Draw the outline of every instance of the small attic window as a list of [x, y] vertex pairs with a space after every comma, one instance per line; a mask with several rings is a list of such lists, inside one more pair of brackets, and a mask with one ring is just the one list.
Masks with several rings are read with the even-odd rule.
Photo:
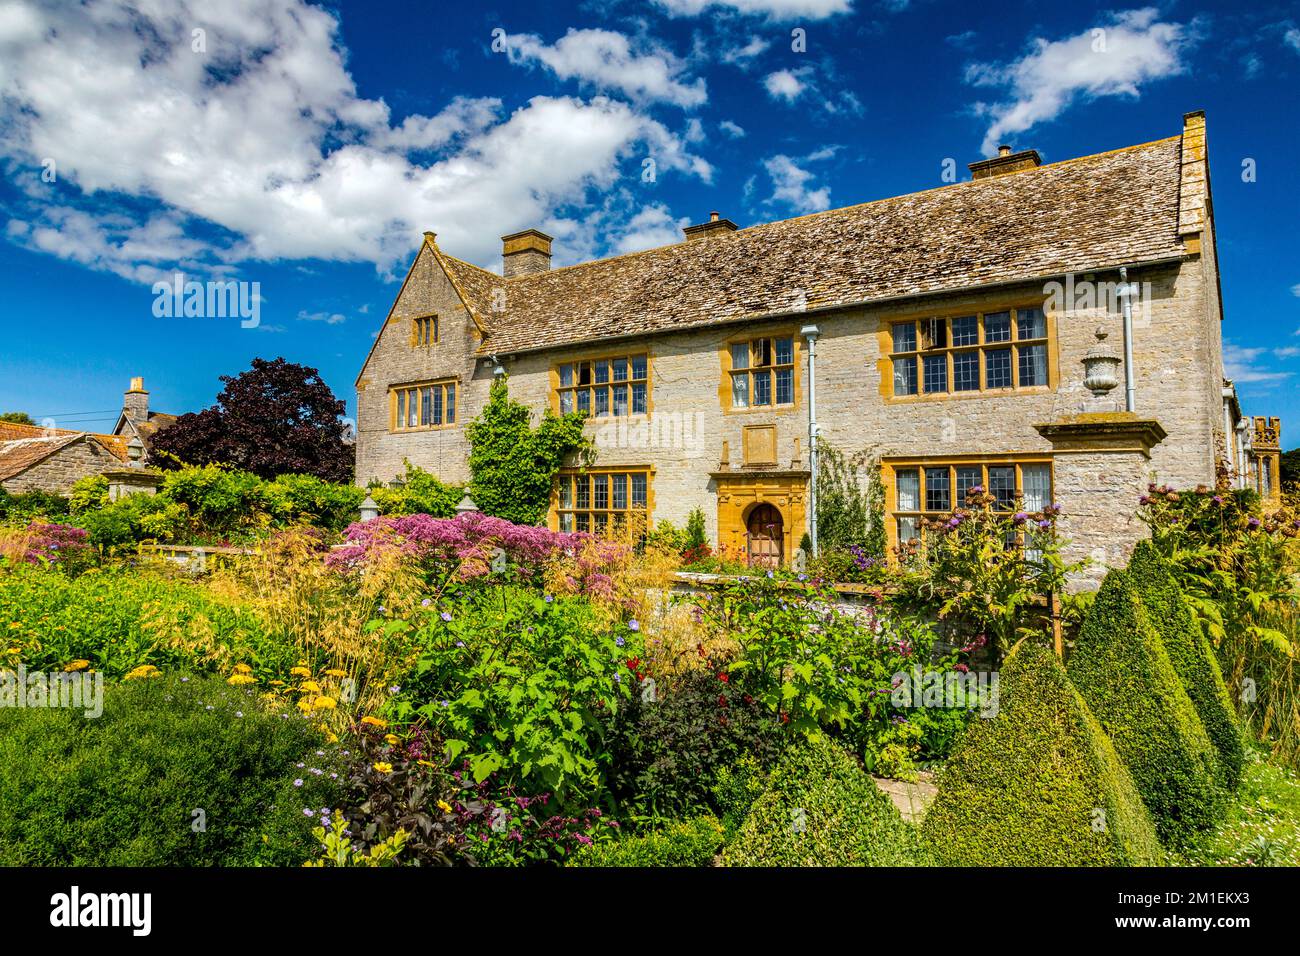
[[438, 340], [438, 315], [416, 317], [413, 321], [412, 334], [412, 345], [417, 347], [434, 345]]

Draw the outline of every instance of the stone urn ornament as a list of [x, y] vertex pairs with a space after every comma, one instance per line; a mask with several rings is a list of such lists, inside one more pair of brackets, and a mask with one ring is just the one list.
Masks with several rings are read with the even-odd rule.
[[1086, 410], [1093, 411], [1114, 410], [1113, 403], [1107, 401], [1109, 393], [1119, 385], [1118, 370], [1122, 358], [1105, 342], [1109, 335], [1103, 327], [1098, 327], [1095, 333], [1097, 343], [1087, 351], [1082, 361], [1085, 370], [1084, 385], [1092, 394], [1092, 398], [1085, 402]]

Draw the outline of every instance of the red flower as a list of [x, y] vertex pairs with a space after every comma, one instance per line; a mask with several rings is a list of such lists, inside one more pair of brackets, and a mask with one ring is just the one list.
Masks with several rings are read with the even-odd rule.
[[789, 715], [785, 712], [780, 712], [780, 719], [781, 723], [785, 724], [789, 722]]
[[718, 700], [718, 705], [721, 707], [727, 707], [728, 703], [724, 695], [719, 695]]
[[718, 679], [724, 683], [727, 683], [729, 680], [729, 675], [724, 672], [718, 674]]

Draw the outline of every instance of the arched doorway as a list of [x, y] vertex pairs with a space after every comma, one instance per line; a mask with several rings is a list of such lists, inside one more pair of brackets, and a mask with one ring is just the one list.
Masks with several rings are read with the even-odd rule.
[[784, 521], [778, 509], [773, 505], [766, 503], [759, 503], [752, 508], [746, 520], [746, 531], [748, 562], [751, 567], [779, 568], [783, 561]]

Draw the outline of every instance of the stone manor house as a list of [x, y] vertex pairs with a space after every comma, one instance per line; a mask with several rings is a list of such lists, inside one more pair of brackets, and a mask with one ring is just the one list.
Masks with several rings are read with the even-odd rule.
[[556, 485], [550, 517], [552, 528], [598, 531], [633, 508], [682, 525], [692, 508], [703, 508], [713, 543], [767, 562], [790, 559], [809, 525], [812, 429], [840, 453], [880, 462], [890, 543], [917, 536], [919, 518], [947, 513], [976, 484], [1031, 511], [1057, 501], [1073, 554], [1119, 564], [1144, 530], [1134, 513], [1150, 480], [1182, 487], [1214, 483], [1218, 464], [1276, 499], [1279, 421], [1246, 418], [1223, 368], [1221, 298], [1203, 112], [1193, 112], [1171, 138], [1045, 165], [1033, 149], [971, 163], [970, 181], [743, 229], [715, 213], [671, 246], [551, 269], [551, 238], [535, 228], [504, 237], [502, 275], [456, 259], [428, 232], [356, 382], [358, 402], [357, 482], [394, 479], [408, 460], [455, 484], [468, 480], [465, 427], [481, 410], [495, 375], [507, 374], [510, 395], [537, 410], [586, 411], [597, 454], [593, 465], [565, 469]]

